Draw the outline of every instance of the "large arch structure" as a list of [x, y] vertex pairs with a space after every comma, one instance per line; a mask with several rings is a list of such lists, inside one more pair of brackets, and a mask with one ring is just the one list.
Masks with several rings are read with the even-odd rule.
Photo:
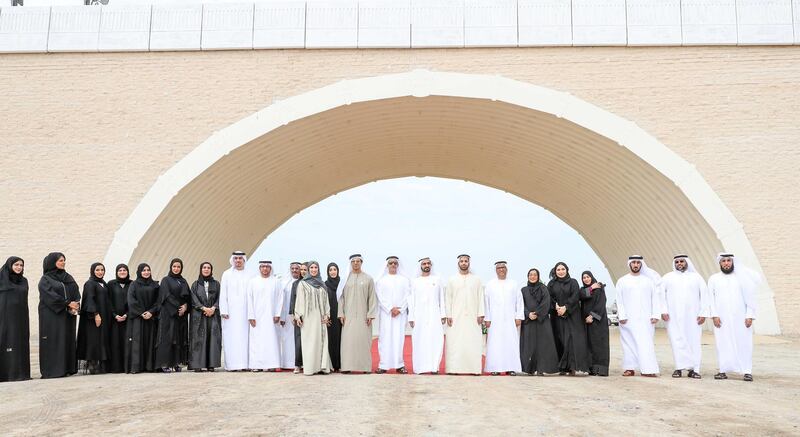
[[[583, 235], [615, 278], [624, 274], [627, 255], [640, 252], [657, 271], [668, 272], [674, 252], [689, 252], [704, 275], [714, 272], [714, 255], [722, 250], [735, 252], [739, 258], [761, 271], [757, 257], [740, 223], [695, 168], [635, 124], [566, 93], [500, 77], [416, 70], [412, 72], [344, 81], [280, 101], [213, 134], [158, 179], [115, 235], [106, 255], [106, 263], [147, 260], [158, 265], [165, 265], [172, 253], [181, 253], [192, 265], [212, 253], [211, 261], [224, 266], [231, 248], [252, 250], [272, 231], [301, 210], [337, 192], [375, 180], [415, 175], [463, 179], [504, 190], [547, 208]], [[777, 334], [780, 330], [771, 289], [765, 280], [759, 292], [759, 333]], [[473, 205], [465, 205], [465, 217]]]

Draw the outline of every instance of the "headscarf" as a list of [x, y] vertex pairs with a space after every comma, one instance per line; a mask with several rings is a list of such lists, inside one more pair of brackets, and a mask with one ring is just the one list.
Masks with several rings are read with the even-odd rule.
[[757, 272], [744, 265], [743, 263], [737, 261], [734, 255], [729, 253], [719, 253], [716, 259], [718, 265], [722, 258], [729, 257], [733, 259], [733, 270], [730, 274], [735, 276], [743, 290], [753, 296], [756, 295], [758, 287], [762, 281], [761, 275]]
[[[581, 288], [586, 288], [597, 282], [598, 282], [594, 276], [593, 276], [592, 272], [587, 270], [582, 272], [580, 282]], [[588, 275], [590, 277], [591, 281], [589, 285], [588, 286], [583, 283], [583, 277], [584, 275]]]
[[98, 262], [96, 262], [91, 265], [90, 270], [90, 275], [89, 280], [100, 283], [101, 284], [106, 285], [106, 281], [102, 278], [98, 278], [95, 274], [95, 268], [99, 266], [101, 266], [105, 267], [102, 263]]
[[628, 258], [627, 265], [630, 270], [630, 262], [637, 260], [641, 262], [641, 266], [640, 273], [645, 276], [652, 280], [657, 287], [661, 284], [661, 276], [654, 270], [648, 267], [644, 260], [641, 256], [637, 255], [633, 255]]
[[422, 273], [422, 269], [421, 265], [422, 261], [427, 260], [431, 261], [431, 269], [428, 277], [436, 276], [435, 270], [435, 266], [430, 257], [425, 257], [418, 260], [418, 266], [416, 274], [415, 278], [416, 277], [421, 277], [423, 272]]
[[151, 267], [146, 263], [142, 263], [138, 265], [136, 273], [137, 273], [136, 283], [140, 285], [149, 286], [153, 285], [154, 281], [153, 280], [152, 268], [151, 270], [151, 274], [149, 278], [142, 278], [142, 272], [145, 267]]
[[[341, 281], [341, 272], [337, 264], [332, 262], [327, 265], [326, 272], [327, 278], [325, 283], [328, 289], [335, 290], [337, 289], [339, 284]], [[329, 273], [331, 267], [336, 267], [337, 271], [337, 278], [331, 278]]]
[[[211, 282], [214, 280], [213, 273], [213, 265], [209, 262], [205, 261], [207, 262], [202, 262], [200, 266], [198, 278], [199, 283], [207, 282]], [[208, 264], [211, 268], [211, 274], [207, 277], [202, 275], [202, 270], [204, 265]]]
[[64, 254], [60, 252], [52, 252], [45, 257], [43, 261], [43, 271], [44, 275], [63, 283], [64, 285], [68, 284], [75, 283], [74, 278], [68, 273], [65, 270], [57, 268], [56, 263], [60, 257], [65, 257]]
[[[131, 281], [132, 283], [130, 270], [127, 264], [121, 263], [116, 266], [115, 271], [115, 277], [118, 283], [125, 285], [129, 285]], [[124, 268], [127, 272], [127, 276], [125, 278], [121, 278], [118, 273], [120, 268]]]
[[697, 271], [693, 263], [690, 258], [686, 255], [676, 255], [673, 259], [672, 268], [674, 272], [679, 272], [675, 265], [675, 260], [682, 258], [686, 260], [687, 266], [686, 270], [684, 271], [687, 273], [691, 272], [695, 272], [696, 273]]
[[[308, 272], [304, 279], [307, 282], [316, 288], [326, 288], [325, 282], [322, 281], [321, 275], [319, 271], [319, 263], [316, 261], [310, 261], [306, 263], [308, 267]], [[316, 276], [312, 276], [310, 272], [310, 265], [317, 265], [318, 269], [318, 272]]]
[[24, 273], [24, 265], [23, 270], [20, 274], [15, 273], [12, 268], [13, 264], [19, 261], [24, 261], [20, 258], [15, 256], [10, 256], [0, 270], [0, 291], [7, 291], [15, 288], [15, 284], [19, 284], [23, 282], [27, 282], [23, 275]]
[[[182, 277], [183, 266], [183, 262], [181, 259], [177, 258], [173, 258], [170, 262], [169, 267], [169, 271], [168, 276], [175, 279], [184, 280], [183, 275]], [[176, 264], [176, 262], [180, 264], [181, 269], [180, 273], [176, 274], [175, 275], [172, 271], [172, 267], [175, 262]]]
[[[529, 287], [534, 287], [538, 284], [543, 284], [541, 279], [541, 275], [538, 269], [536, 268], [531, 268], [528, 272], [526, 278], [528, 288]], [[532, 271], [536, 271], [537, 273], [538, 282], [534, 283], [531, 282], [527, 279]]]
[[[551, 270], [549, 276], [551, 281], [555, 280], [559, 282], [565, 283], [569, 282], [571, 278], [569, 272], [569, 268], [564, 262], [559, 261], [555, 265]], [[563, 265], [566, 270], [566, 274], [563, 278], [559, 278], [556, 274], [556, 270], [559, 265]]]
[[389, 275], [389, 268], [388, 263], [390, 259], [396, 260], [398, 264], [396, 274], [397, 276], [401, 276], [405, 278], [410, 281], [411, 276], [405, 272], [404, 265], [398, 257], [393, 256], [386, 258], [386, 264], [381, 275], [379, 275], [375, 282], [376, 284], [385, 276]]

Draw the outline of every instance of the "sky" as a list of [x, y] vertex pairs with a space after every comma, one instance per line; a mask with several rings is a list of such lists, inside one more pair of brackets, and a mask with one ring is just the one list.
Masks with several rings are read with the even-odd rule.
[[[249, 259], [247, 268], [255, 272], [258, 259], [270, 259], [278, 273], [287, 273], [289, 262], [315, 260], [324, 268], [330, 262], [336, 262], [346, 275], [349, 255], [360, 252], [364, 259], [363, 269], [376, 279], [384, 271], [386, 256], [399, 256], [402, 266], [413, 278], [418, 270], [418, 258], [431, 257], [436, 274], [446, 277], [457, 273], [457, 256], [462, 253], [470, 254], [472, 271], [485, 282], [495, 277], [494, 261], [508, 261], [508, 277], [525, 286], [528, 269], [535, 267], [539, 269], [545, 282], [551, 268], [560, 260], [568, 264], [571, 276], [579, 280], [582, 270], [591, 270], [600, 282], [614, 284], [606, 268], [580, 234], [544, 208], [504, 191], [465, 181], [428, 177], [410, 177], [372, 182], [337, 194], [301, 211], [269, 235]], [[614, 299], [613, 285], [607, 289], [609, 304]]]

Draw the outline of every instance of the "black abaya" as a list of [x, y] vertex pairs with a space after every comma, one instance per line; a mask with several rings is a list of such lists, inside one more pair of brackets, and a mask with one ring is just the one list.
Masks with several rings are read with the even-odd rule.
[[15, 257], [10, 257], [0, 270], [0, 382], [9, 381], [18, 381], [30, 379], [30, 338], [28, 295], [29, 288], [27, 279], [21, 274], [14, 273], [12, 269], [13, 264], [22, 259]]
[[[173, 368], [188, 363], [188, 308], [191, 301], [189, 288], [185, 279], [179, 276], [165, 276], [160, 283], [158, 336], [156, 354], [156, 368]], [[178, 308], [185, 304], [187, 305], [187, 312], [182, 316], [178, 316]]]
[[[135, 373], [155, 370], [155, 353], [157, 334], [159, 305], [158, 301], [159, 293], [159, 284], [150, 278], [145, 279], [141, 278], [141, 272], [144, 265], [140, 265], [137, 270], [138, 278], [131, 284], [128, 296], [128, 314], [126, 354], [125, 358], [126, 364], [126, 372]], [[141, 315], [146, 312], [150, 312], [154, 316], [146, 321]]]
[[[301, 336], [301, 328], [295, 325], [294, 328], [295, 350], [295, 367], [303, 367], [302, 353]], [[294, 315], [294, 311], [297, 293], [297, 290], [299, 283], [303, 279], [298, 279], [293, 282], [291, 289], [290, 305], [289, 310], [289, 315], [292, 316]]]
[[[90, 373], [105, 372], [108, 356], [110, 328], [113, 319], [106, 285], [104, 281], [91, 278], [84, 285], [78, 330], [77, 345], [77, 360], [86, 362], [87, 369]], [[101, 315], [101, 326], [97, 326], [95, 320], [95, 315]], [[94, 275], [94, 268], [99, 264], [93, 264], [91, 268], [91, 274]]]
[[606, 298], [604, 285], [591, 291], [588, 286], [580, 289], [580, 296], [582, 307], [582, 316], [585, 320], [590, 314], [594, 321], [590, 324], [586, 324], [587, 339], [589, 348], [590, 360], [590, 373], [602, 376], [608, 376], [608, 369], [610, 360], [609, 347], [609, 331], [606, 306]]
[[[342, 326], [340, 320], [336, 316], [338, 313], [338, 308], [337, 289], [340, 279], [337, 275], [337, 278], [333, 279], [329, 277], [325, 282], [329, 301], [331, 318], [331, 325], [327, 328], [329, 353], [331, 364], [333, 370], [339, 370], [341, 366], [341, 358], [340, 347]], [[328, 269], [331, 269], [329, 264]]]
[[[522, 372], [531, 373], [535, 372], [546, 373], [556, 373], [559, 369], [559, 362], [550, 321], [550, 296], [547, 288], [543, 283], [539, 282], [522, 288], [522, 292], [524, 304], [524, 311], [520, 334], [520, 351]], [[532, 320], [528, 317], [531, 312], [536, 312], [537, 320]]]
[[[558, 332], [555, 336], [560, 343], [559, 371], [589, 371], [589, 355], [584, 324], [581, 314], [579, 299], [580, 288], [576, 280], [568, 277], [552, 279], [548, 285], [551, 299], [551, 317], [555, 319], [555, 327]], [[567, 308], [563, 317], [557, 315], [555, 308], [556, 303]]]
[[118, 316], [124, 316], [128, 314], [127, 294], [130, 287], [130, 282], [116, 279], [108, 282], [107, 286], [109, 294], [109, 300], [111, 311], [111, 318], [109, 322], [109, 342], [107, 371], [111, 373], [123, 373], [125, 370], [125, 348], [127, 341], [126, 335], [127, 319], [120, 322], [115, 318]]
[[[205, 280], [194, 281], [190, 290], [192, 300], [190, 326], [190, 354], [189, 369], [205, 369], [221, 367], [221, 354], [222, 344], [221, 323], [218, 305], [220, 290], [220, 283], [211, 277]], [[211, 317], [205, 316], [202, 311], [203, 307], [217, 309]], [[205, 286], [206, 280], [208, 284], [207, 293]]]
[[38, 285], [40, 301], [38, 306], [39, 320], [39, 357], [42, 379], [68, 376], [77, 373], [76, 342], [76, 316], [71, 313], [68, 307], [69, 302], [80, 302], [80, 295], [78, 286], [73, 277], [63, 270], [56, 268], [56, 261], [64, 255], [58, 252], [49, 254], [44, 260], [43, 265], [44, 274]]

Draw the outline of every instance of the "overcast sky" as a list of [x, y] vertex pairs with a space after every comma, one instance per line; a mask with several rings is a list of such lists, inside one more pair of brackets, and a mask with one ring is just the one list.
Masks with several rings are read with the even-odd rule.
[[[528, 268], [535, 267], [542, 271], [543, 281], [556, 261], [565, 261], [570, 267], [571, 276], [578, 279], [582, 270], [591, 270], [599, 281], [611, 284], [610, 276], [600, 259], [577, 232], [545, 209], [511, 194], [492, 188], [464, 181], [427, 177], [412, 177], [374, 182], [339, 193], [300, 212], [268, 236], [248, 261], [248, 269], [256, 270], [255, 261], [269, 258], [279, 273], [285, 273], [291, 261], [317, 260], [324, 267], [331, 261], [335, 262], [347, 273], [349, 254], [360, 253], [364, 256], [364, 270], [376, 277], [384, 270], [386, 256], [399, 256], [405, 269], [414, 276], [418, 268], [417, 259], [427, 256], [432, 258], [437, 273], [445, 278], [457, 272], [457, 254], [468, 253], [472, 258], [472, 269], [484, 282], [495, 277], [493, 262], [500, 260], [508, 261], [509, 277], [524, 286]], [[608, 287], [609, 305], [614, 295], [613, 287]]]

